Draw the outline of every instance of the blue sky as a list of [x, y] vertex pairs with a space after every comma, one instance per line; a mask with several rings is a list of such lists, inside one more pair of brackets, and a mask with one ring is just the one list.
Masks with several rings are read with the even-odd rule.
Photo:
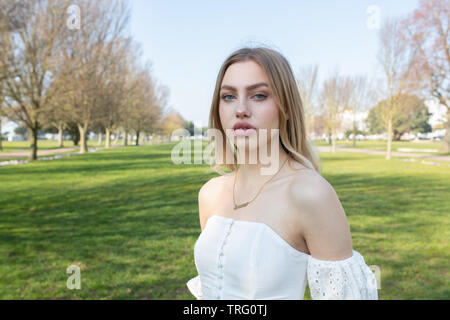
[[[207, 0], [200, 1], [140, 0], [132, 0], [132, 12], [130, 30], [134, 39], [142, 45], [143, 59], [152, 62], [154, 75], [159, 82], [169, 87], [170, 91], [169, 106], [178, 111], [186, 120], [199, 121], [202, 126], [207, 126], [212, 94], [217, 74], [221, 64], [230, 53], [241, 46], [262, 43], [280, 51], [290, 62], [295, 73], [301, 65], [318, 63], [321, 79], [338, 67], [342, 74], [354, 74], [361, 73], [376, 74], [378, 69], [376, 60], [377, 44], [377, 30], [368, 28], [366, 23], [369, 17], [366, 11], [369, 6], [376, 5], [379, 9], [381, 19], [388, 17], [398, 17], [411, 12], [418, 6], [418, 0], [317, 0], [241, 1], [231, 0], [227, 1]], [[11, 126], [5, 126], [2, 131], [12, 131]]]
[[418, 5], [417, 0], [376, 0], [372, 1], [360, 0], [328, 0], [308, 1], [304, 0], [258, 1], [214, 1], [163, 1], [133, 0], [131, 32], [135, 40], [141, 43], [144, 57], [152, 62], [155, 77], [170, 89], [169, 105], [189, 121], [201, 121], [202, 127], [207, 125], [211, 99], [216, 77], [221, 64], [230, 53], [241, 46], [262, 43], [280, 51], [290, 62], [295, 73], [301, 65], [318, 63], [321, 79], [338, 67], [342, 74], [355, 74], [362, 73], [375, 74], [379, 71], [376, 60], [377, 44], [377, 30], [367, 26], [367, 8], [372, 5], [378, 6], [381, 20], [387, 17], [399, 17], [413, 11]]

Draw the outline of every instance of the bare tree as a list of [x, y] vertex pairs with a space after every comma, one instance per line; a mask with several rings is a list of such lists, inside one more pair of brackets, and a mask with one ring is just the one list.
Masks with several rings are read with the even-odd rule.
[[165, 135], [170, 139], [171, 135], [176, 129], [183, 128], [185, 120], [178, 112], [174, 111], [173, 111], [166, 115], [162, 121], [162, 128]]
[[154, 131], [160, 121], [165, 105], [167, 101], [168, 91], [166, 87], [158, 85], [155, 80], [151, 77], [148, 68], [145, 68], [136, 75], [136, 80], [137, 84], [133, 100], [130, 104], [129, 112], [130, 124], [130, 129], [134, 130], [136, 134], [136, 146], [139, 145], [139, 138], [141, 133], [144, 132], [150, 133]]
[[384, 94], [388, 102], [382, 106], [382, 117], [387, 133], [387, 146], [386, 159], [390, 159], [391, 155], [393, 131], [393, 119], [401, 110], [399, 106], [399, 99], [406, 91], [409, 85], [411, 78], [411, 68], [414, 60], [415, 50], [410, 50], [406, 44], [401, 29], [401, 25], [398, 20], [392, 19], [387, 19], [383, 24], [379, 31], [379, 50], [377, 58], [383, 69], [385, 83]]
[[425, 94], [429, 94], [439, 101], [440, 104], [447, 107], [447, 121], [445, 125], [446, 133], [441, 148], [440, 152], [450, 152], [450, 49], [449, 38], [450, 0], [420, 0], [419, 7], [411, 14], [402, 21], [402, 27], [406, 36], [407, 44], [417, 51], [414, 62], [413, 71], [418, 89], [425, 91]]
[[348, 78], [347, 91], [348, 89], [348, 108], [350, 108], [352, 113], [353, 147], [356, 147], [356, 137], [358, 129], [357, 124], [357, 114], [367, 110], [371, 107], [374, 102], [376, 97], [374, 87], [374, 82], [369, 79], [367, 75], [359, 75]]
[[336, 152], [336, 136], [339, 129], [341, 127], [343, 110], [348, 104], [349, 98], [348, 81], [336, 70], [329, 78], [324, 81], [320, 95], [320, 102], [323, 112], [326, 116], [326, 123], [331, 137], [332, 147], [332, 153]]
[[102, 96], [97, 106], [99, 108], [100, 114], [97, 120], [105, 129], [106, 142], [104, 147], [109, 148], [111, 147], [111, 143], [110, 139], [112, 130], [115, 130], [119, 123], [119, 116], [125, 104], [126, 96], [125, 87], [127, 68], [127, 53], [129, 49], [130, 39], [121, 39], [117, 41], [109, 44], [114, 47], [111, 51], [111, 55], [103, 62], [107, 62], [103, 69], [103, 77], [106, 79], [102, 82], [102, 86], [97, 93]]
[[308, 66], [301, 67], [297, 75], [297, 82], [298, 86], [301, 96], [306, 119], [306, 132], [309, 134], [313, 133], [315, 119], [317, 111], [317, 97], [318, 75], [318, 65], [310, 65]]
[[2, 140], [3, 137], [2, 132], [3, 111], [4, 96], [3, 91], [3, 85], [1, 79], [0, 80], [0, 151], [4, 150], [3, 149]]
[[63, 103], [58, 99], [51, 99], [47, 105], [46, 111], [43, 114], [42, 121], [43, 125], [45, 125], [56, 128], [58, 131], [58, 147], [60, 148], [64, 147], [63, 138], [64, 129], [66, 128], [66, 125], [69, 120], [64, 111], [68, 108], [64, 108], [61, 104], [54, 105], [56, 104], [53, 102]]
[[123, 140], [124, 146], [128, 146], [129, 134], [132, 128], [133, 119], [129, 116], [133, 111], [136, 102], [135, 99], [139, 91], [139, 80], [136, 75], [135, 65], [130, 62], [128, 65], [128, 68], [125, 75], [125, 79], [123, 101], [123, 105], [119, 113], [118, 121], [121, 128], [123, 132], [124, 142]]
[[[66, 9], [68, 1], [47, 0], [34, 0], [36, 1], [17, 2], [19, 5], [13, 7], [7, 16], [2, 14], [1, 20], [13, 17], [14, 21], [8, 21], [8, 25], [15, 24], [14, 30], [1, 33], [0, 73], [3, 80], [3, 87], [6, 98], [4, 99], [8, 116], [14, 120], [22, 123], [29, 129], [30, 143], [30, 160], [37, 160], [37, 135], [41, 125], [43, 111], [51, 96], [48, 90], [53, 80], [54, 57], [62, 42], [66, 19], [65, 20]], [[2, 0], [1, 9], [5, 7]]]
[[84, 13], [80, 30], [73, 30], [70, 36], [70, 42], [64, 51], [64, 64], [71, 67], [66, 69], [65, 73], [60, 75], [62, 81], [59, 83], [65, 83], [65, 95], [70, 106], [70, 116], [77, 125], [80, 135], [80, 153], [85, 153], [87, 149], [87, 132], [89, 127], [101, 114], [99, 106], [105, 97], [101, 93], [103, 89], [111, 79], [105, 76], [106, 69], [116, 61], [114, 53], [117, 47], [112, 45], [124, 37], [129, 18], [129, 7], [127, 2], [114, 0], [100, 0], [96, 1], [80, 0], [78, 4]]
[[131, 128], [131, 119], [129, 115], [132, 111], [132, 107], [134, 102], [135, 95], [137, 94], [139, 85], [136, 75], [138, 73], [137, 68], [137, 62], [141, 56], [140, 46], [136, 43], [131, 43], [131, 49], [127, 51], [126, 59], [125, 65], [126, 67], [123, 72], [123, 77], [122, 104], [119, 111], [117, 119], [117, 123], [118, 127], [123, 133], [123, 142], [124, 146], [128, 146], [129, 135]]
[[63, 90], [66, 89], [66, 83], [62, 82], [67, 80], [60, 77], [59, 75], [63, 72], [60, 68], [65, 68], [60, 63], [55, 69], [55, 78], [50, 87], [49, 90], [51, 98], [48, 100], [47, 104], [43, 113], [42, 122], [45, 125], [57, 128], [58, 130], [58, 147], [63, 148], [63, 136], [64, 130], [69, 127], [67, 124], [71, 122], [70, 114], [68, 111], [70, 110], [70, 106], [66, 95], [68, 92]]

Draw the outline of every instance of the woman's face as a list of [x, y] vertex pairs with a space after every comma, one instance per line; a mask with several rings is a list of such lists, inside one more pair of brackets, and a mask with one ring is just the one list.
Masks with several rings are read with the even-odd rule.
[[[256, 139], [262, 129], [266, 129], [267, 135], [267, 140], [258, 138], [256, 146], [260, 146], [263, 144], [269, 144], [273, 133], [270, 129], [279, 129], [279, 111], [269, 87], [269, 81], [264, 71], [259, 64], [251, 60], [248, 61], [235, 63], [229, 66], [222, 81], [220, 93], [219, 114], [222, 126], [225, 132], [228, 137], [236, 137], [238, 142], [241, 139], [245, 140], [245, 149], [249, 148], [254, 149], [252, 144], [249, 145], [248, 139]], [[257, 130], [242, 131], [244, 130], [233, 130], [233, 127], [239, 122], [246, 122], [252, 126]]]

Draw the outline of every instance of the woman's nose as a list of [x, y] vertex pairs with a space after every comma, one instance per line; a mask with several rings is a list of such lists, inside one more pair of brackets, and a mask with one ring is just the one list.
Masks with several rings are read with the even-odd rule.
[[236, 116], [240, 117], [245, 116], [250, 116], [250, 111], [248, 107], [245, 103], [246, 102], [240, 102], [236, 108]]

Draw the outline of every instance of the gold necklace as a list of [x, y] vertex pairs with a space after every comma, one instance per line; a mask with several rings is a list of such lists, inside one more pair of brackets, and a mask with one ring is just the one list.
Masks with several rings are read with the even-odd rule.
[[289, 158], [287, 158], [283, 164], [279, 169], [276, 174], [271, 177], [268, 181], [264, 183], [256, 195], [253, 199], [249, 201], [239, 205], [236, 204], [235, 197], [235, 188], [236, 178], [238, 171], [239, 167], [237, 168], [235, 176], [234, 175], [233, 194], [234, 210], [241, 208], [246, 206], [253, 201], [254, 201], [261, 191], [265, 185], [273, 179], [281, 170]]

